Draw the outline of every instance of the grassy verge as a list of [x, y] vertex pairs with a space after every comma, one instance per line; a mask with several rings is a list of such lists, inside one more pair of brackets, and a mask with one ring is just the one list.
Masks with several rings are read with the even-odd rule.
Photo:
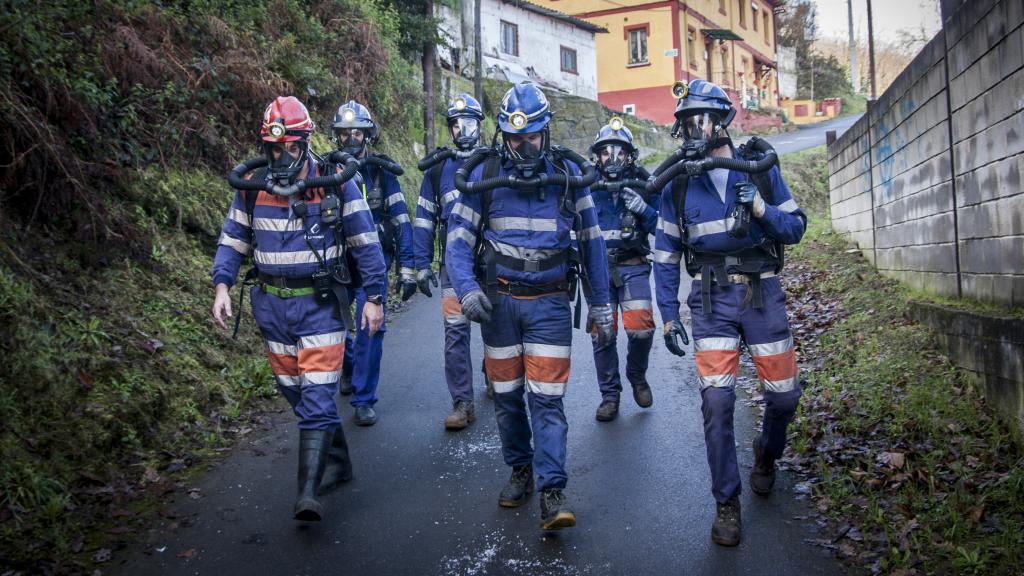
[[823, 148], [784, 158], [784, 173], [798, 200], [808, 211], [812, 222], [801, 244], [790, 252], [789, 277], [790, 311], [806, 379], [804, 399], [793, 429], [792, 457], [785, 463], [807, 477], [800, 489], [813, 495], [817, 519], [828, 536], [814, 542], [833, 549], [839, 556], [881, 572], [905, 574], [957, 573], [962, 574], [1019, 573], [1024, 564], [1024, 450], [1012, 431], [987, 407], [971, 377], [938, 352], [929, 331], [907, 319], [908, 302], [915, 295], [895, 282], [881, 277], [842, 237], [831, 231], [823, 205], [827, 203]]

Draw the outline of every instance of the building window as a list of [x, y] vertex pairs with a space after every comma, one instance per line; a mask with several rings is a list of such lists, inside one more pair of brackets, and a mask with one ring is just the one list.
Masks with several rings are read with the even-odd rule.
[[648, 29], [646, 25], [644, 27], [640, 27], [628, 30], [629, 64], [641, 64], [648, 63], [648, 56], [647, 45]]
[[578, 73], [577, 66], [577, 54], [576, 50], [562, 46], [561, 45], [560, 50], [561, 71], [576, 74]]
[[763, 14], [763, 22], [764, 38], [767, 45], [771, 46], [770, 23], [769, 12], [765, 11]]
[[518, 43], [518, 29], [517, 25], [501, 20], [501, 31], [500, 48], [502, 52], [515, 56], [519, 56]]
[[635, 104], [627, 104], [623, 105], [623, 113], [633, 115], [637, 114], [636, 113], [636, 108]]
[[752, 14], [752, 18], [751, 20], [753, 31], [758, 31], [759, 24], [758, 21], [758, 5], [755, 3], [751, 3]]
[[689, 64], [696, 69], [697, 66], [697, 51], [695, 42], [696, 32], [695, 28], [688, 28], [687, 39], [687, 50], [689, 57]]
[[738, 0], [738, 21], [740, 26], [744, 28], [746, 27], [746, 4], [747, 0]]

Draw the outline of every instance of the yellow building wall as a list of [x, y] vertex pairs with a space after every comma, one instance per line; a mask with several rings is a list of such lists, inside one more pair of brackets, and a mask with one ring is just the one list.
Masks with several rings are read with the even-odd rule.
[[[592, 17], [586, 20], [609, 30], [608, 34], [596, 35], [598, 60], [598, 92], [615, 91], [669, 85], [675, 81], [675, 57], [664, 55], [673, 49], [673, 28], [670, 8], [662, 8], [624, 12]], [[628, 37], [623, 31], [627, 28], [649, 23], [649, 32], [647, 40], [648, 65], [630, 65]]]

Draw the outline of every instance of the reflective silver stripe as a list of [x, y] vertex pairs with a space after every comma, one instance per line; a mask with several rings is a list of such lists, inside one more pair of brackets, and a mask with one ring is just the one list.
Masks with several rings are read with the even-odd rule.
[[680, 252], [668, 251], [656, 249], [652, 256], [652, 260], [657, 263], [670, 264], [677, 264], [681, 261], [682, 253]]
[[420, 217], [417, 217], [414, 222], [414, 227], [430, 230], [434, 230], [434, 222], [428, 219]]
[[480, 215], [473, 209], [462, 203], [457, 203], [451, 212], [471, 222], [474, 227], [478, 227], [480, 223]]
[[513, 230], [535, 231], [552, 232], [557, 231], [557, 221], [554, 219], [537, 219], [517, 217], [499, 217], [490, 219], [489, 224], [491, 229], [496, 231]]
[[555, 358], [570, 358], [571, 346], [567, 346], [536, 343], [524, 343], [523, 348], [526, 355]]
[[443, 288], [442, 291], [442, 298], [457, 298], [457, 294], [454, 288]]
[[735, 221], [732, 217], [724, 219], [706, 222], [693, 225], [687, 227], [688, 234], [691, 241], [702, 236], [717, 233], [724, 233], [731, 229]]
[[781, 354], [793, 349], [793, 341], [791, 336], [783, 340], [771, 343], [757, 344], [752, 345], [748, 343], [748, 348], [752, 356], [768, 356]]
[[681, 234], [678, 225], [672, 222], [659, 218], [657, 228], [661, 230], [667, 235], [674, 238], [681, 238]]
[[773, 381], [766, 380], [762, 380], [765, 390], [778, 393], [788, 392], [797, 388], [798, 377], [796, 377], [786, 379]]
[[627, 329], [626, 332], [628, 337], [635, 339], [645, 340], [653, 337], [654, 329], [638, 330], [631, 330]]
[[528, 379], [526, 381], [528, 391], [537, 394], [560, 397], [564, 396], [566, 384], [564, 383], [553, 383], [536, 381]]
[[799, 209], [799, 207], [793, 198], [788, 200], [777, 206], [778, 210], [788, 213], [792, 213]]
[[266, 340], [267, 349], [272, 353], [279, 355], [284, 355], [297, 356], [297, 346]]
[[516, 345], [504, 347], [493, 347], [485, 345], [485, 357], [498, 360], [503, 359], [513, 359], [522, 356], [523, 350], [523, 345]]
[[735, 386], [736, 380], [736, 374], [724, 374], [726, 375], [699, 376], [701, 390], [710, 387], [723, 388]]
[[399, 271], [399, 275], [410, 277], [415, 277], [417, 271], [413, 268], [407, 267], [401, 267]]
[[477, 240], [477, 235], [473, 232], [465, 228], [459, 227], [454, 227], [449, 229], [447, 237], [447, 243], [452, 244], [457, 239], [461, 239], [472, 248], [476, 246]]
[[299, 376], [275, 375], [275, 379], [280, 386], [292, 388], [299, 387], [301, 384], [302, 378], [303, 377]]
[[586, 195], [576, 201], [576, 212], [582, 212], [589, 208], [595, 208], [594, 201], [590, 195]]
[[303, 220], [295, 218], [291, 219], [267, 218], [254, 218], [253, 225], [254, 230], [279, 232], [292, 231], [299, 231], [304, 229]]
[[358, 198], [348, 201], [344, 203], [343, 212], [343, 218], [359, 211], [370, 211], [367, 202], [361, 197]]
[[311, 336], [300, 337], [298, 343], [298, 348], [303, 349], [324, 347], [337, 345], [344, 343], [344, 333], [340, 331]]
[[219, 244], [229, 247], [243, 255], [248, 255], [251, 250], [251, 246], [249, 243], [239, 240], [227, 235], [227, 234], [223, 232], [219, 240]]
[[584, 229], [577, 236], [580, 241], [589, 241], [601, 236], [601, 230], [599, 226], [595, 225]]
[[[744, 283], [746, 279], [746, 275], [740, 274], [731, 274], [727, 276], [731, 283]], [[772, 270], [767, 272], [763, 272], [759, 274], [759, 277], [763, 279], [773, 277], [776, 275]], [[701, 273], [698, 273], [693, 276], [694, 281], [703, 279]]]
[[346, 245], [349, 247], [357, 247], [377, 243], [379, 243], [379, 238], [376, 231], [370, 231], [358, 235], [350, 236], [346, 239]]
[[738, 350], [740, 341], [738, 338], [715, 337], [713, 338], [708, 338], [696, 339], [694, 342], [694, 348], [695, 352], [710, 350]]
[[340, 371], [318, 372], [309, 372], [302, 374], [303, 383], [307, 385], [330, 385], [339, 381], [341, 373]]
[[400, 202], [404, 202], [404, 196], [399, 192], [395, 192], [386, 198], [385, 202], [387, 206], [392, 206]]
[[[267, 252], [256, 249], [254, 257], [255, 261], [259, 264], [274, 265], [282, 265], [316, 263], [319, 262], [318, 255], [311, 251], [277, 252]], [[326, 250], [326, 254], [320, 254], [326, 260], [337, 258], [340, 252], [338, 246], [331, 246]]]
[[469, 321], [464, 315], [460, 314], [455, 314], [451, 315], [444, 315], [444, 321], [446, 326], [453, 326], [462, 325], [468, 323]]
[[443, 195], [441, 199], [444, 206], [447, 206], [451, 202], [455, 201], [460, 197], [460, 193], [457, 189], [453, 189]]
[[420, 196], [417, 201], [417, 205], [432, 213], [436, 212], [436, 204], [432, 201], [422, 196]]
[[606, 241], [615, 239], [616, 240], [621, 239], [621, 230], [617, 229], [612, 230], [602, 230], [602, 236]]
[[245, 226], [250, 226], [250, 221], [248, 215], [245, 211], [234, 208], [228, 211], [228, 218]]
[[641, 299], [625, 301], [620, 303], [620, 308], [624, 311], [647, 310], [653, 310], [651, 300]]
[[410, 216], [406, 213], [402, 213], [392, 218], [392, 222], [396, 223], [398, 225], [405, 223], [410, 223]]
[[508, 244], [496, 241], [491, 241], [491, 244], [497, 252], [503, 255], [521, 259], [532, 260], [543, 260], [559, 254], [563, 250], [557, 249], [548, 249], [521, 247]]
[[522, 378], [510, 381], [492, 381], [495, 393], [507, 393], [512, 392], [520, 388], [524, 385], [524, 379]]

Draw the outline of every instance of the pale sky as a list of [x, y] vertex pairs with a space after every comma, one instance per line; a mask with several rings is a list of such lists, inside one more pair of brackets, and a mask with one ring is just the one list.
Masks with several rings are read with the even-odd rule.
[[[872, 5], [876, 43], [881, 42], [894, 43], [906, 37], [905, 31], [910, 30], [919, 36], [922, 26], [929, 40], [940, 28], [939, 0], [873, 0]], [[833, 37], [848, 40], [848, 17], [847, 0], [812, 0], [817, 6], [817, 20], [819, 31], [819, 37]], [[867, 32], [866, 0], [852, 0], [853, 4], [854, 30], [859, 42], [866, 44]]]

